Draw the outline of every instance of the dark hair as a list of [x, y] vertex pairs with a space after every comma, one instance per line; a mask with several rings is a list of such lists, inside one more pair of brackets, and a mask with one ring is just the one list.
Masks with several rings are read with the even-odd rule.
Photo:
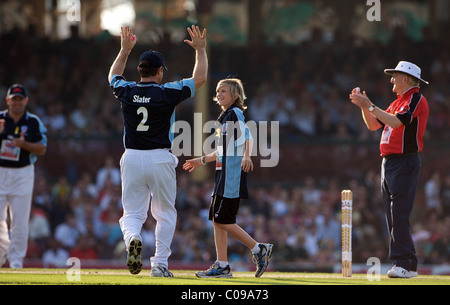
[[157, 75], [158, 71], [161, 68], [159, 67], [151, 67], [147, 61], [142, 61], [138, 66], [138, 71], [141, 78], [144, 78]]

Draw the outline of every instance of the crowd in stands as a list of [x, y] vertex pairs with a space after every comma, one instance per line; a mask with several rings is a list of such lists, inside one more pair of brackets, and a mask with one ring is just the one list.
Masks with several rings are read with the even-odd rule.
[[[115, 181], [112, 177], [118, 168], [101, 167], [95, 179], [89, 174], [85, 174], [76, 183], [71, 184], [63, 177], [53, 184], [41, 175], [36, 182], [32, 215], [30, 221], [30, 244], [27, 258], [42, 258], [44, 265], [65, 266], [67, 258], [73, 256], [83, 259], [124, 259], [125, 249], [118, 221], [121, 215], [120, 181]], [[319, 181], [308, 175], [295, 186], [287, 187], [275, 182], [271, 187], [254, 186], [250, 188], [251, 198], [242, 202], [237, 221], [248, 232], [258, 240], [275, 243], [274, 264], [284, 268], [287, 262], [317, 268], [327, 268], [340, 261], [340, 183], [333, 179]], [[184, 263], [208, 262], [215, 259], [212, 223], [207, 219], [212, 182], [193, 182], [187, 174], [179, 174], [176, 206], [178, 211], [178, 222], [172, 248], [172, 260]], [[450, 228], [450, 176], [442, 176], [436, 172], [426, 182], [419, 195], [412, 217], [412, 230], [421, 264], [449, 264]], [[387, 262], [388, 237], [384, 220], [384, 212], [379, 189], [379, 174], [370, 171], [363, 181], [352, 180], [350, 186], [354, 193], [353, 224], [353, 254], [354, 262], [364, 263], [370, 257], [375, 256]], [[229, 244], [230, 261], [238, 268], [249, 268], [250, 258], [248, 248], [231, 238]], [[154, 236], [155, 222], [150, 213], [143, 230], [144, 256], [149, 257], [154, 253]], [[102, 175], [107, 169], [112, 173], [102, 187], [98, 185]]]
[[[352, 37], [337, 35], [331, 46], [324, 42], [306, 41], [296, 46], [260, 46], [256, 49], [237, 47], [211, 47], [210, 84], [210, 119], [215, 119], [220, 111], [212, 100], [218, 80], [227, 77], [238, 77], [243, 80], [248, 97], [247, 119], [258, 121], [279, 121], [282, 129], [281, 136], [318, 138], [337, 137], [366, 138], [368, 134], [359, 120], [353, 119], [359, 111], [348, 101], [348, 93], [358, 85], [381, 108], [386, 107], [394, 98], [388, 76], [383, 73], [383, 68], [394, 67], [400, 59], [408, 59], [422, 67], [422, 76], [430, 81], [430, 85], [424, 85], [422, 91], [432, 104], [426, 138], [436, 140], [449, 140], [450, 114], [449, 103], [450, 89], [447, 84], [450, 80], [450, 43], [446, 40], [413, 42], [399, 32], [387, 46], [375, 41], [368, 41], [360, 46], [350, 42]], [[25, 85], [31, 94], [29, 106], [32, 111], [43, 118], [50, 136], [121, 136], [123, 131], [120, 105], [111, 93], [106, 76], [119, 48], [119, 40], [104, 35], [88, 39], [80, 39], [75, 32], [71, 38], [61, 41], [50, 41], [46, 38], [35, 38], [28, 32], [18, 32], [4, 33], [1, 38], [0, 55], [3, 62], [0, 68], [0, 94], [4, 96], [9, 85], [13, 82], [19, 82]], [[161, 51], [165, 56], [169, 70], [165, 73], [164, 82], [191, 76], [194, 57], [188, 46], [181, 44], [163, 44], [155, 46], [137, 45], [130, 57], [124, 75], [130, 80], [138, 80], [136, 69], [139, 53], [150, 47]], [[192, 122], [193, 101], [188, 101], [180, 104], [177, 119]]]
[[[356, 86], [361, 87], [376, 104], [383, 108], [394, 99], [388, 77], [382, 73], [384, 68], [394, 67], [400, 59], [408, 59], [422, 67], [422, 76], [431, 83], [421, 89], [430, 103], [430, 114], [425, 141], [447, 143], [450, 139], [450, 52], [448, 40], [413, 42], [399, 33], [387, 46], [370, 40], [358, 46], [352, 43], [351, 38], [337, 35], [332, 45], [314, 40], [306, 41], [297, 46], [260, 46], [256, 49], [237, 47], [210, 47], [211, 120], [218, 116], [218, 107], [211, 101], [218, 79], [230, 76], [240, 77], [244, 82], [248, 97], [247, 119], [258, 121], [280, 121], [282, 148], [301, 139], [317, 140], [333, 138], [348, 140], [379, 140], [379, 134], [367, 132], [357, 108], [348, 101], [348, 93]], [[120, 105], [111, 92], [106, 77], [119, 47], [119, 41], [106, 35], [83, 40], [75, 34], [65, 41], [53, 41], [45, 37], [38, 38], [30, 31], [4, 33], [0, 38], [0, 96], [5, 96], [9, 84], [21, 82], [30, 92], [29, 111], [38, 114], [47, 126], [49, 139], [98, 138], [121, 142], [123, 128]], [[104, 158], [104, 164], [92, 164], [91, 169], [68, 177], [64, 168], [60, 175], [50, 176], [43, 167], [37, 172], [30, 223], [28, 258], [40, 258], [45, 266], [65, 266], [68, 257], [75, 256], [81, 259], [103, 259], [124, 258], [125, 249], [118, 221], [121, 216], [121, 191], [117, 157]], [[342, 182], [327, 176], [303, 176], [300, 172], [298, 178], [288, 184], [272, 182], [267, 186], [251, 184], [250, 199], [242, 202], [237, 222], [258, 240], [274, 243], [274, 265], [289, 262], [312, 264], [318, 268], [340, 262], [340, 191]], [[412, 216], [412, 229], [421, 264], [450, 264], [450, 169], [437, 167], [419, 190], [418, 202]], [[171, 259], [187, 263], [215, 260], [212, 225], [207, 219], [212, 181], [194, 182], [187, 174], [179, 174], [177, 199], [178, 223], [173, 243]], [[368, 257], [375, 256], [387, 262], [388, 241], [379, 188], [379, 172], [369, 171], [362, 177], [349, 182], [355, 198], [353, 213], [354, 261], [365, 263]], [[165, 82], [191, 76], [194, 57], [188, 46], [165, 44], [150, 47], [164, 52], [169, 69], [165, 75]], [[246, 269], [250, 261], [249, 250], [230, 238], [229, 255], [234, 269]], [[153, 256], [155, 220], [149, 215], [143, 231], [144, 256]], [[131, 55], [125, 75], [129, 80], [137, 80], [136, 61], [140, 52], [151, 46], [138, 45]], [[179, 105], [176, 118], [192, 122], [193, 100]]]

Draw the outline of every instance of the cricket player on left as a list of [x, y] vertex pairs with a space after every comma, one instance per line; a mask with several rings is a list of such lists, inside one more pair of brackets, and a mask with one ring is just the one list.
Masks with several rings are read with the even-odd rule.
[[[7, 109], [0, 112], [0, 221], [0, 268], [8, 260], [10, 268], [23, 268], [23, 260], [27, 251], [29, 220], [34, 182], [34, 164], [37, 160], [37, 156], [46, 154], [47, 142], [46, 129], [39, 117], [26, 111], [28, 96], [25, 88], [19, 84], [14, 84], [8, 89], [6, 99]], [[8, 232], [7, 219], [7, 212], [9, 207], [9, 213], [10, 227]]]

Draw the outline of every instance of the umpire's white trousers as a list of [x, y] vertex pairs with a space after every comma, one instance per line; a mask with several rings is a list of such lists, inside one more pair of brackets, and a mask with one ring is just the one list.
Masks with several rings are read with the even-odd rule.
[[[21, 266], [27, 250], [29, 221], [34, 183], [34, 164], [19, 168], [14, 168], [0, 167], [0, 261], [6, 256], [11, 266]], [[9, 207], [10, 230], [8, 230], [7, 221], [7, 213]]]
[[122, 184], [122, 193], [123, 215], [119, 221], [127, 248], [132, 236], [137, 236], [142, 239], [140, 234], [143, 225], [147, 218], [151, 198], [151, 212], [156, 221], [155, 237], [156, 241], [155, 254], [151, 259], [151, 265], [158, 264], [168, 268], [168, 258], [171, 253], [171, 245], [175, 229], [177, 217], [177, 212], [175, 208], [176, 190], [176, 176], [175, 169], [178, 163], [178, 159], [167, 150], [163, 149], [147, 150], [140, 150], [126, 149], [120, 161]]

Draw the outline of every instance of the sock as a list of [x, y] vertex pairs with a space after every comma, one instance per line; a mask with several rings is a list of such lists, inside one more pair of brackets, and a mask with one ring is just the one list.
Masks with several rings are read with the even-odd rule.
[[260, 252], [260, 249], [258, 241], [253, 248], [251, 250], [253, 254], [256, 254]]
[[220, 267], [223, 268], [224, 268], [228, 265], [228, 261], [216, 261], [218, 262]]

